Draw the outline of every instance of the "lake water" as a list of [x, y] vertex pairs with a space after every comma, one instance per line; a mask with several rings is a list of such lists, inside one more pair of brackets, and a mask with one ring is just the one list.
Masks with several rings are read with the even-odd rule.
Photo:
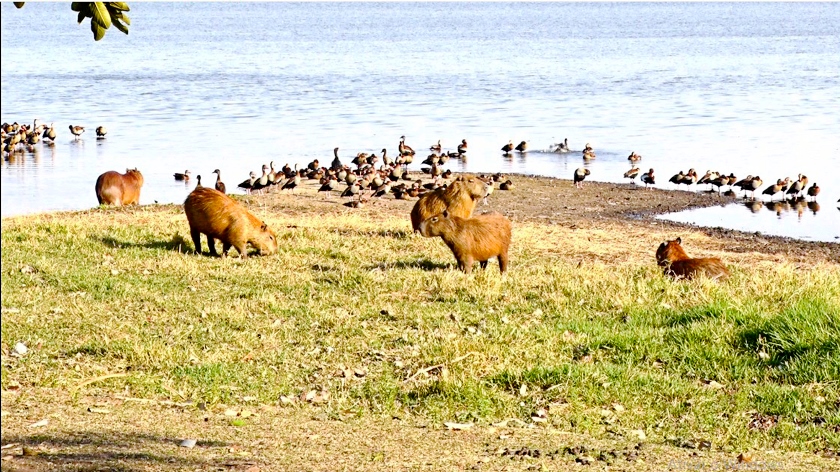
[[[439, 139], [450, 150], [466, 137], [470, 146], [467, 163], [451, 162], [452, 170], [522, 172], [570, 178], [573, 170], [583, 164], [580, 154], [531, 153], [505, 158], [498, 149], [509, 140], [526, 140], [537, 151], [567, 137], [573, 150], [591, 142], [599, 157], [589, 164], [592, 180], [621, 182], [631, 150], [642, 155], [641, 169], [655, 168], [662, 189], [671, 187], [666, 180], [679, 170], [695, 169], [761, 175], [765, 182], [802, 173], [822, 187], [819, 210], [758, 208], [735, 205], [669, 216], [680, 221], [832, 242], [840, 235], [840, 110], [840, 3], [703, 4], [579, 3], [131, 3], [131, 34], [127, 36], [112, 28], [101, 42], [93, 42], [87, 21], [78, 26], [68, 3], [28, 3], [19, 11], [6, 1], [2, 5], [2, 122], [30, 122], [36, 118], [57, 124], [58, 140], [5, 160], [2, 170], [2, 215], [95, 207], [94, 183], [100, 172], [138, 167], [146, 178], [140, 203], [182, 202], [190, 188], [174, 181], [171, 174], [188, 169], [209, 179], [217, 167], [230, 189], [266, 162], [305, 164], [315, 158], [328, 163], [336, 145], [346, 162], [358, 151], [396, 150], [400, 134], [420, 153]], [[83, 139], [73, 140], [68, 124], [87, 126]], [[93, 130], [100, 124], [110, 129], [106, 140], [96, 140]]]

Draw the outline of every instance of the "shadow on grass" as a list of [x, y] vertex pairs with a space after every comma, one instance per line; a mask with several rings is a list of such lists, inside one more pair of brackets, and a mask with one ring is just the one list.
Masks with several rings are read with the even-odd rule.
[[38, 453], [33, 455], [15, 455], [12, 463], [4, 462], [4, 468], [11, 466], [10, 470], [89, 471], [114, 471], [206, 469], [243, 470], [254, 462], [212, 458], [213, 454], [203, 453], [195, 454], [195, 450], [231, 447], [230, 443], [212, 440], [198, 441], [194, 450], [178, 447], [183, 438], [164, 437], [152, 434], [133, 433], [127, 434], [116, 431], [79, 431], [2, 437], [4, 444], [16, 443]]
[[428, 271], [443, 270], [452, 267], [452, 264], [448, 263], [444, 263], [437, 261], [433, 261], [427, 258], [420, 258], [422, 259], [402, 260], [391, 263], [382, 263], [365, 267], [366, 270], [371, 270], [378, 269], [382, 270], [391, 269], [408, 269], [417, 268]]
[[161, 249], [179, 252], [185, 254], [192, 253], [192, 243], [179, 234], [175, 234], [169, 241], [155, 241], [143, 243], [124, 241], [108, 236], [99, 238], [102, 243], [110, 247], [123, 248], [130, 248]]

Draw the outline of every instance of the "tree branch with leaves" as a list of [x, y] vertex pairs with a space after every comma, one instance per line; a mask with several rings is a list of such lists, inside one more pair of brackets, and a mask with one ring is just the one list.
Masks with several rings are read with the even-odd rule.
[[[112, 25], [122, 32], [127, 35], [129, 32], [130, 18], [124, 13], [130, 11], [128, 4], [124, 2], [71, 2], [71, 10], [78, 13], [77, 21], [80, 25], [86, 18], [90, 18], [91, 29], [95, 41], [101, 40], [104, 36], [106, 32]], [[19, 9], [23, 7], [26, 2], [14, 2], [14, 5]]]

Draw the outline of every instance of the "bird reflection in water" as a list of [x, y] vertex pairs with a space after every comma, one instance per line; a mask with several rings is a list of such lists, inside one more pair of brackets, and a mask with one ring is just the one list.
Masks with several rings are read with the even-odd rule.
[[764, 206], [764, 205], [765, 204], [760, 201], [748, 201], [743, 203], [745, 207], [749, 209], [753, 214], [759, 213]]
[[766, 201], [768, 202], [754, 201], [744, 202], [744, 206], [753, 213], [758, 213], [762, 207], [775, 213], [779, 218], [784, 213], [792, 211], [796, 212], [800, 220], [806, 210], [810, 210], [815, 216], [820, 209], [819, 203], [815, 201], [807, 201], [803, 196], [798, 198], [779, 201]]

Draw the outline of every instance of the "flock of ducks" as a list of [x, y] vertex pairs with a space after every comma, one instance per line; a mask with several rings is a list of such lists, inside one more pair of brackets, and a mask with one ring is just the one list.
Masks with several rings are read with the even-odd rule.
[[[337, 146], [333, 151], [333, 158], [328, 166], [315, 159], [301, 169], [297, 163], [293, 167], [288, 164], [276, 169], [274, 161], [263, 165], [261, 174], [251, 171], [248, 177], [236, 186], [248, 193], [265, 193], [275, 189], [279, 191], [288, 190], [294, 193], [304, 180], [317, 180], [320, 185], [317, 192], [324, 192], [325, 198], [331, 198], [336, 191], [342, 197], [352, 197], [346, 206], [359, 207], [372, 198], [380, 198], [392, 193], [396, 199], [416, 198], [424, 193], [446, 185], [453, 172], [442, 167], [451, 159], [465, 159], [468, 146], [466, 139], [462, 140], [455, 150], [445, 151], [440, 141], [428, 147], [431, 152], [421, 164], [421, 171], [431, 177], [432, 182], [423, 183], [422, 179], [416, 179], [409, 174], [408, 166], [414, 162], [416, 151], [405, 142], [405, 136], [401, 136], [398, 145], [398, 151], [395, 157], [389, 156], [386, 147], [378, 153], [359, 152], [347, 163], [342, 162]], [[504, 181], [501, 174], [485, 177], [489, 181], [500, 182], [500, 190], [512, 190], [513, 184], [510, 180]], [[216, 189], [225, 193], [226, 187], [221, 178], [219, 169], [215, 169]], [[189, 182], [192, 172], [174, 173], [175, 180]], [[197, 179], [197, 186], [201, 186], [201, 175]]]
[[[417, 198], [425, 192], [446, 185], [452, 171], [442, 169], [449, 159], [466, 159], [468, 144], [465, 138], [454, 149], [446, 151], [439, 140], [429, 147], [430, 153], [421, 163], [421, 171], [431, 177], [433, 181], [425, 184], [409, 175], [408, 166], [413, 163], [416, 153], [406, 142], [406, 136], [400, 136], [396, 157], [389, 156], [385, 147], [378, 153], [359, 152], [345, 165], [340, 158], [338, 146], [333, 151], [334, 157], [329, 166], [322, 166], [317, 158], [301, 169], [287, 164], [277, 170], [273, 161], [263, 166], [261, 175], [251, 171], [248, 178], [236, 186], [248, 193], [263, 193], [273, 188], [295, 191], [303, 179], [320, 181], [319, 192], [325, 192], [327, 199], [337, 190], [344, 197], [358, 197], [356, 206], [362, 203], [364, 197], [381, 197], [392, 192], [398, 199]], [[668, 180], [677, 186], [709, 185], [708, 191], [715, 189], [720, 193], [728, 186], [727, 193], [734, 194], [736, 187], [755, 202], [755, 192], [765, 184], [760, 176], [749, 175], [741, 180], [733, 174], [707, 171], [702, 177], [692, 168], [685, 172], [680, 171]], [[10, 154], [22, 146], [30, 150], [40, 141], [54, 142], [58, 136], [53, 123], [48, 126], [36, 118], [32, 124], [3, 123], [1, 128], [4, 154]], [[799, 173], [798, 179], [782, 178], [762, 190], [772, 203], [778, 194], [782, 200], [815, 202], [821, 188], [814, 182], [808, 188], [809, 178]], [[634, 151], [626, 158], [632, 167], [623, 175], [633, 183], [639, 178], [646, 188], [657, 183], [653, 167], [643, 174], [637, 164], [643, 157]], [[500, 148], [508, 156], [514, 151], [524, 153], [528, 150], [527, 140], [516, 145], [510, 140]], [[500, 182], [500, 190], [512, 190], [513, 182], [498, 174], [482, 177], [489, 182]], [[582, 167], [575, 170], [572, 177], [575, 187], [582, 188], [584, 179], [590, 175], [590, 170]], [[566, 137], [563, 142], [552, 144], [551, 152], [572, 153]], [[224, 193], [228, 192], [219, 169], [215, 169], [216, 179], [214, 188]], [[588, 142], [581, 153], [585, 162], [597, 157], [594, 150]], [[77, 141], [85, 131], [85, 126], [69, 125], [69, 130]], [[175, 181], [191, 181], [191, 171], [173, 173]], [[108, 131], [103, 125], [95, 129], [97, 139], [103, 139]], [[197, 186], [201, 186], [201, 176], [197, 175]]]
[[[22, 148], [33, 151], [35, 145], [42, 141], [52, 143], [56, 141], [57, 133], [53, 122], [48, 126], [39, 119], [35, 119], [32, 125], [15, 123], [4, 123], [0, 126], [0, 130], [2, 134], [2, 151], [4, 155], [8, 155]], [[85, 131], [84, 126], [69, 125], [70, 132], [77, 140]], [[96, 130], [97, 139], [104, 139], [108, 131], [104, 126], [98, 126]]]

